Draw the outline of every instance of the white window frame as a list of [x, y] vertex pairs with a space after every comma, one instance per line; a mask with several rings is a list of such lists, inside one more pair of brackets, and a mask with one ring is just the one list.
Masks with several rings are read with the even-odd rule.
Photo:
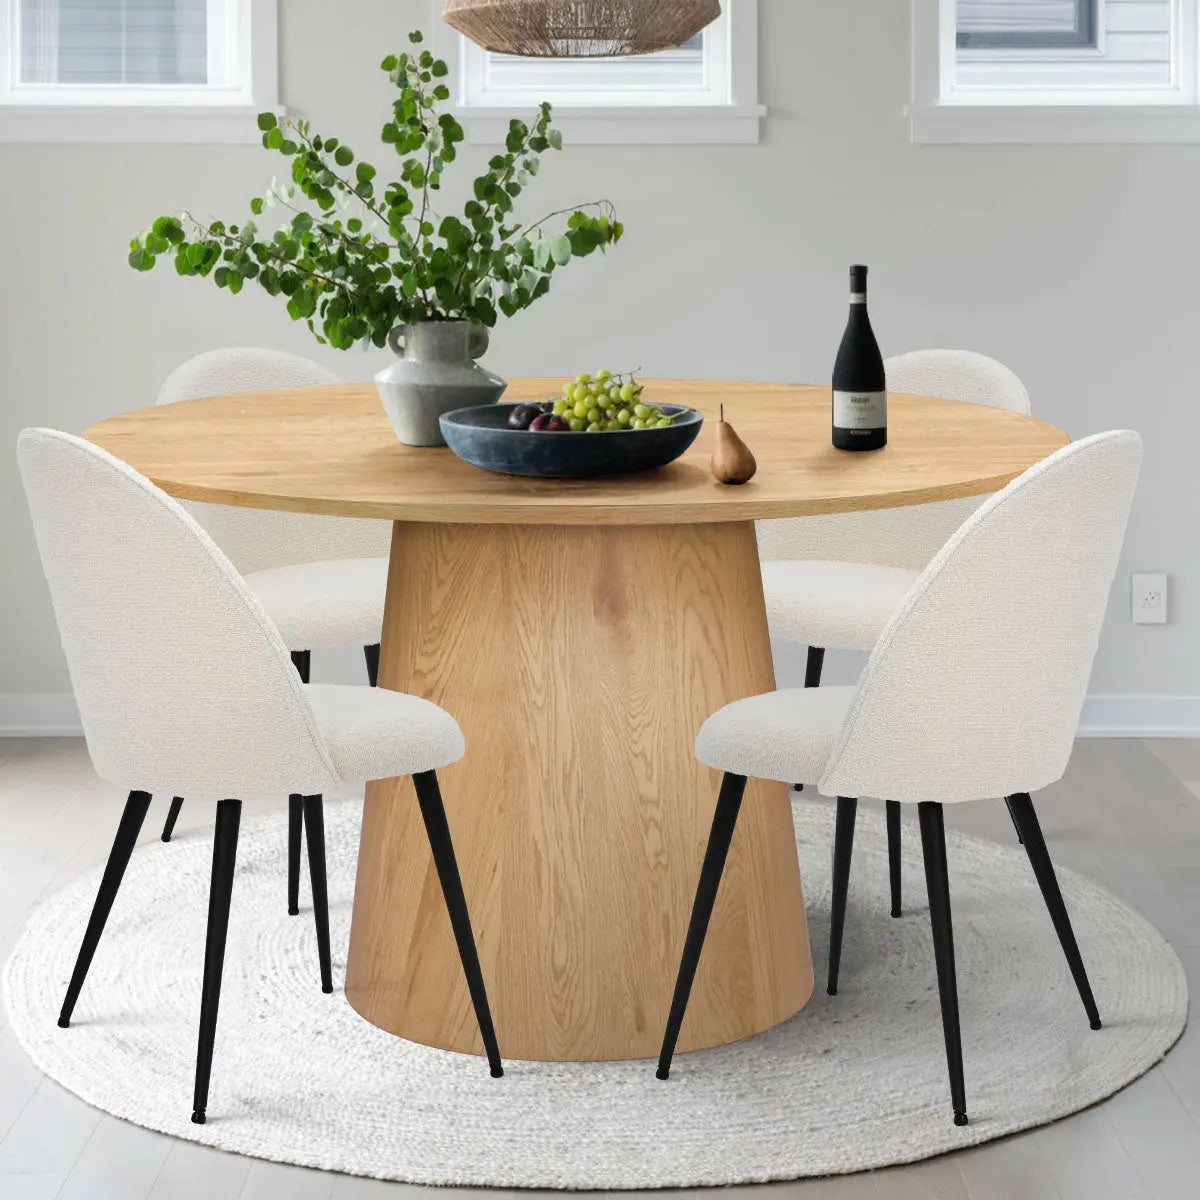
[[434, 48], [450, 65], [456, 114], [472, 143], [503, 144], [511, 117], [523, 116], [545, 99], [555, 106], [555, 123], [571, 143], [682, 144], [758, 143], [766, 110], [758, 102], [758, 0], [724, 0], [722, 16], [705, 31], [704, 81], [697, 87], [672, 86], [672, 59], [669, 51], [651, 61], [610, 59], [589, 63], [588, 74], [603, 71], [603, 86], [580, 87], [578, 67], [555, 59], [532, 65], [527, 79], [513, 78], [510, 71], [492, 69], [488, 53], [448, 27], [438, 19]]
[[18, 39], [21, 0], [0, 0], [0, 142], [185, 142], [253, 143], [262, 139], [254, 117], [266, 109], [278, 111], [278, 0], [218, 0], [209, 10], [209, 71], [224, 81], [215, 85], [67, 85], [22, 83], [19, 78]]
[[[956, 0], [913, 0], [913, 97], [910, 112], [912, 141], [923, 143], [1169, 143], [1200, 141], [1200, 94], [1197, 89], [1197, 62], [1200, 57], [1200, 30], [1197, 19], [1198, 0], [1172, 0], [1172, 46], [1169, 82], [1162, 87], [1128, 86], [1086, 87], [1069, 84], [1071, 64], [1094, 59], [1104, 54], [1103, 11], [1098, 47], [1064, 47], [1053, 49], [957, 49]], [[1001, 86], [980, 86], [969, 81], [969, 63], [981, 55], [1012, 64], [1012, 80]], [[1062, 86], [1036, 88], [1020, 84], [1021, 65], [1030, 61], [1062, 63], [1065, 79]], [[966, 82], [959, 77], [959, 59], [968, 65]]]

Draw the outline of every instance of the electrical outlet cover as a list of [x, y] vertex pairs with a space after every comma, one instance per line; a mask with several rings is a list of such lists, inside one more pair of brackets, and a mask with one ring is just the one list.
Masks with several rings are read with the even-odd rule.
[[1168, 620], [1168, 576], [1163, 573], [1136, 573], [1132, 575], [1131, 598], [1131, 616], [1134, 624], [1166, 624]]

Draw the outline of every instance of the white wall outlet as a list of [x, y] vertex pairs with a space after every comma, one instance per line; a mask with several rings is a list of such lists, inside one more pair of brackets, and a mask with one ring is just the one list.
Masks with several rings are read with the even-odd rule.
[[1133, 573], [1132, 578], [1131, 598], [1132, 618], [1133, 624], [1166, 624], [1168, 620], [1168, 578], [1166, 574], [1156, 573]]

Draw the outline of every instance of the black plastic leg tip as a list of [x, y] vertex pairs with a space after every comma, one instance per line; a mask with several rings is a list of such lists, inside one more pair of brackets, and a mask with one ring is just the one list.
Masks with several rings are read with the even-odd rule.
[[300, 911], [298, 907], [288, 907], [288, 915], [294, 916], [299, 915], [299, 911]]
[[793, 790], [796, 792], [801, 792], [804, 790], [804, 786], [801, 782], [793, 785]]
[[60, 1015], [57, 1021], [58, 1028], [66, 1029], [70, 1027], [70, 1018], [64, 1015]]
[[836, 996], [838, 993], [836, 984], [827, 986], [827, 995], [832, 996]]
[[491, 1078], [501, 1078], [504, 1074], [504, 1069], [500, 1066], [493, 1066], [490, 1070]]
[[191, 1122], [197, 1124], [202, 1125], [206, 1123], [206, 1113], [202, 1110], [193, 1111]]
[[1102, 1028], [1102, 1024], [1101, 1019], [1097, 1018], [1090, 1022], [1090, 1027], [1093, 1031], [1097, 1031]]
[[892, 918], [899, 918], [903, 915], [901, 909], [897, 908], [893, 908], [890, 914]]
[[325, 994], [332, 994], [334, 990], [333, 986], [331, 985], [322, 985], [322, 992]]
[[164, 832], [161, 836], [161, 841], [164, 843], [169, 843], [171, 840], [171, 836]]
[[954, 1125], [960, 1127], [968, 1125], [968, 1118], [966, 1112], [955, 1112], [954, 1117]]
[[669, 1070], [664, 1068], [658, 1068], [656, 1072], [656, 1078], [662, 1081], [665, 1081], [669, 1080]]

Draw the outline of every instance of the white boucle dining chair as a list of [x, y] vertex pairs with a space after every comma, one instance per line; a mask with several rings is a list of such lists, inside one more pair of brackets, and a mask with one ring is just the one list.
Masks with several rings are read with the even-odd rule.
[[[757, 524], [768, 622], [772, 637], [808, 645], [805, 687], [819, 687], [826, 648], [869, 651], [919, 573], [984, 499], [980, 497], [885, 510], [767, 521]], [[931, 348], [886, 359], [885, 372], [889, 391], [981, 404], [1026, 416], [1030, 413], [1030, 396], [1019, 378], [1004, 364], [976, 352]], [[900, 806], [892, 800], [886, 802], [892, 917], [901, 916], [901, 855]]]
[[1076, 442], [1033, 467], [982, 505], [940, 551], [899, 604], [878, 639], [858, 686], [782, 690], [734, 702], [710, 717], [698, 732], [696, 757], [724, 773], [661, 1053], [657, 1077], [667, 1078], [748, 776], [814, 785], [837, 801], [828, 991], [837, 990], [857, 797], [886, 797], [918, 807], [955, 1124], [967, 1122], [942, 805], [1006, 796], [1093, 1030], [1100, 1028], [1100, 1018], [1030, 794], [1060, 779], [1068, 763], [1141, 463], [1141, 441], [1132, 432], [1110, 432]]
[[[376, 684], [391, 533], [390, 522], [270, 511], [189, 502], [185, 505], [241, 573], [279, 631], [304, 682], [310, 682], [311, 650], [363, 645], [369, 682]], [[263, 348], [225, 348], [197, 355], [177, 368], [162, 385], [158, 405], [221, 395], [335, 385], [342, 381], [330, 371], [305, 357]], [[288, 912], [298, 915], [302, 827], [301, 797], [292, 796], [289, 803]], [[162, 841], [170, 841], [184, 798], [174, 796], [164, 825]]]
[[59, 1025], [67, 1029], [153, 794], [179, 794], [217, 802], [192, 1121], [205, 1122], [242, 797], [300, 795], [307, 834], [322, 987], [332, 992], [321, 795], [332, 786], [411, 774], [492, 1073], [503, 1073], [436, 772], [464, 755], [463, 735], [452, 716], [422, 698], [364, 686], [303, 684], [290, 662], [286, 645], [248, 585], [212, 540], [180, 505], [127, 465], [87, 441], [56, 431], [31, 428], [18, 437], [18, 458], [90, 756], [98, 776], [129, 794], [60, 1014]]

